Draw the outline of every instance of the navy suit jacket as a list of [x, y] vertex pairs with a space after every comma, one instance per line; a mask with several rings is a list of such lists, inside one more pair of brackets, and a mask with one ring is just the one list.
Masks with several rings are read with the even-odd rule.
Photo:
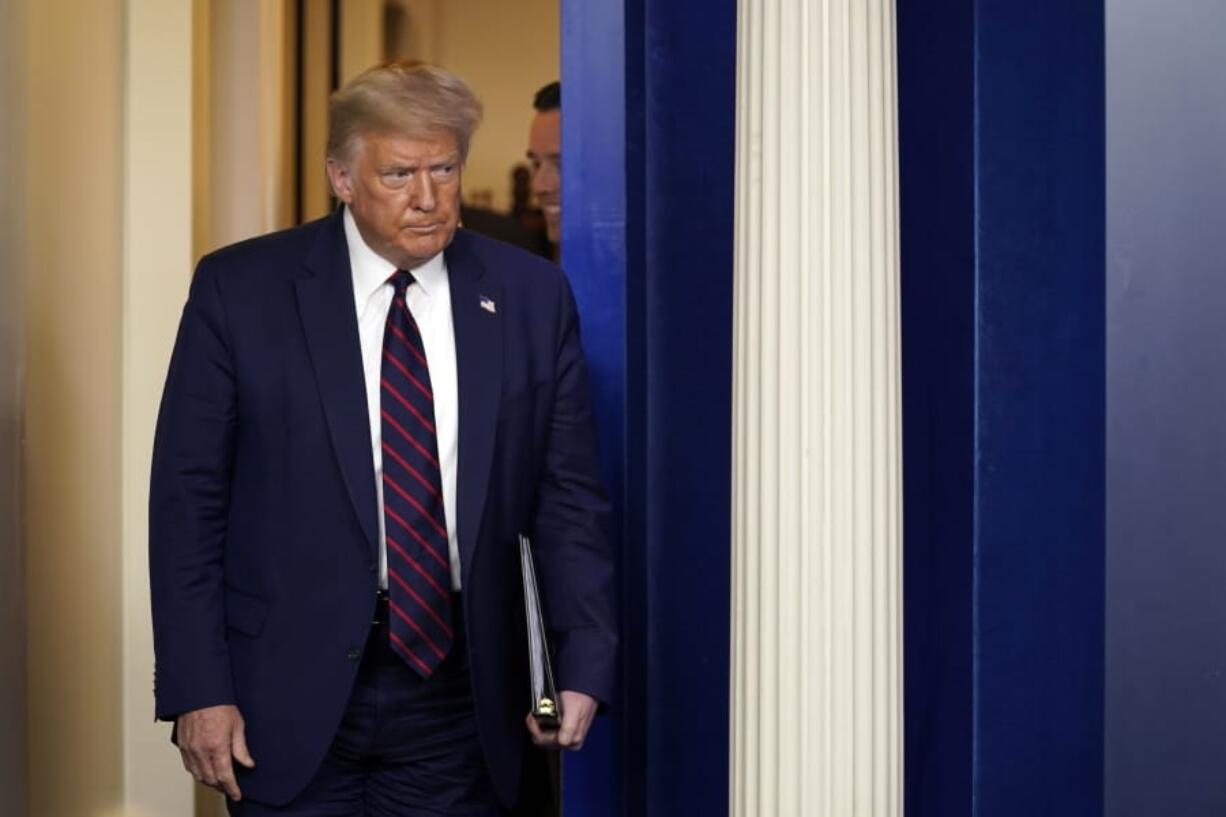
[[[306, 785], [326, 753], [347, 702], [370, 626], [377, 585], [377, 505], [365, 391], [347, 246], [340, 212], [319, 221], [224, 248], [200, 261], [186, 304], [165, 386], [154, 447], [150, 508], [150, 558], [155, 646], [156, 715], [163, 720], [210, 705], [237, 704], [257, 767], [238, 776], [245, 795], [273, 804], [288, 802]], [[614, 565], [607, 533], [608, 504], [599, 483], [590, 393], [572, 293], [562, 271], [533, 255], [460, 229], [446, 252], [453, 308], [459, 403], [456, 521], [475, 706], [481, 740], [495, 787], [508, 806], [518, 795], [529, 695], [517, 535], [532, 535], [547, 619], [554, 632], [558, 686], [611, 701], [615, 671]]]

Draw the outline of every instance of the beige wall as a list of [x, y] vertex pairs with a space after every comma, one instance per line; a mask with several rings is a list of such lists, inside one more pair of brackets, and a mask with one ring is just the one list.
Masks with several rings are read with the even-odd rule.
[[302, 114], [303, 128], [300, 167], [302, 210], [302, 221], [309, 221], [324, 216], [330, 211], [332, 204], [324, 170], [327, 130], [327, 103], [331, 85], [331, 61], [325, 56], [330, 53], [332, 36], [331, 5], [330, 0], [306, 0], [302, 6], [303, 47], [304, 51], [302, 87]]
[[209, 121], [198, 123], [201, 136], [207, 135], [208, 145], [203, 147], [204, 165], [197, 165], [197, 179], [209, 187], [197, 201], [208, 211], [207, 223], [197, 217], [195, 230], [200, 250], [208, 250], [290, 225], [293, 220], [292, 40], [294, 4], [286, 0], [196, 0], [209, 10], [200, 22], [210, 28], [199, 44], [209, 52], [198, 54], [196, 89], [209, 97], [196, 106], [196, 115]]
[[28, 564], [30, 811], [39, 817], [83, 817], [114, 806], [122, 801], [122, 553], [120, 545], [120, 424], [122, 229], [123, 3], [119, 0], [26, 0], [26, 116], [29, 138], [24, 152], [28, 183], [24, 197], [27, 242], [24, 267], [27, 378], [25, 475]]
[[[1, 779], [5, 813], [55, 817], [189, 817], [193, 790], [167, 740], [168, 726], [152, 724], [152, 664], [144, 526], [151, 430], [160, 387], [192, 260], [192, 0], [0, 0], [5, 29], [0, 36], [0, 176], [6, 191], [0, 223], [0, 372], [0, 504], [12, 499], [12, 466], [19, 457], [24, 494], [20, 515], [0, 506], [0, 559], [5, 560], [3, 602], [26, 598], [25, 612], [4, 607], [0, 633], [26, 620], [26, 638], [0, 640], [6, 667], [17, 640], [28, 640], [24, 689], [12, 688], [7, 671], [0, 694], [6, 728], [0, 731], [0, 775], [24, 774], [24, 783]], [[9, 713], [22, 708], [29, 726], [21, 758], [11, 758]], [[12, 536], [15, 518], [25, 518], [25, 572], [6, 569], [22, 552]], [[25, 430], [24, 453], [13, 453], [15, 402]], [[17, 379], [8, 363], [19, 355], [25, 372], [24, 395], [14, 396]], [[22, 308], [21, 341], [13, 337], [18, 306]], [[28, 811], [19, 804], [27, 790]]]
[[531, 102], [537, 88], [560, 77], [560, 31], [559, 0], [394, 0], [405, 9], [410, 24], [408, 37], [401, 44], [402, 55], [439, 64], [466, 79], [485, 104], [485, 119], [474, 140], [464, 180], [466, 198], [472, 199], [488, 192], [496, 209], [507, 210], [510, 205], [510, 172], [513, 165], [524, 161], [528, 129], [533, 113]]
[[339, 19], [340, 30], [339, 79], [342, 85], [384, 58], [385, 31], [384, 26], [384, 0], [341, 0]]
[[122, 347], [121, 433], [123, 597], [123, 815], [153, 817], [191, 814], [192, 785], [168, 739], [169, 726], [153, 722], [152, 668], [153, 655], [148, 586], [147, 517], [150, 455], [160, 393], [193, 263], [192, 174], [193, 0], [127, 0], [125, 89], [123, 247], [123, 296], [120, 308]]
[[6, 192], [0, 199], [0, 668], [0, 722], [6, 725], [0, 732], [0, 791], [15, 814], [26, 813], [26, 631], [25, 556], [21, 530], [20, 473], [20, 444], [22, 421], [22, 291], [20, 271], [24, 254], [22, 201], [24, 194], [23, 161], [24, 88], [22, 82], [24, 60], [24, 5], [14, 0], [0, 0], [0, 19], [7, 23], [0, 31], [0, 112], [7, 114], [0, 117], [0, 189]]
[[265, 210], [261, 196], [238, 194], [251, 189], [253, 180], [262, 180], [260, 128], [261, 124], [261, 84], [259, 80], [261, 3], [244, 0], [210, 0], [210, 20], [212, 51], [209, 63], [211, 104], [210, 119], [211, 184], [210, 231], [203, 243], [210, 249], [259, 234], [265, 230]]

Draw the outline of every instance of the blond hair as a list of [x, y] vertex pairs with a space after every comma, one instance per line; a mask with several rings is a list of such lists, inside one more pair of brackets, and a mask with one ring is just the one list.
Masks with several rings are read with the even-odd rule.
[[367, 70], [333, 93], [329, 102], [329, 132], [326, 152], [327, 158], [349, 161], [361, 136], [370, 133], [398, 133], [414, 138], [430, 137], [444, 131], [454, 134], [462, 160], [466, 159], [471, 138], [482, 118], [483, 106], [465, 82], [455, 75], [434, 66], [402, 61], [388, 63]]

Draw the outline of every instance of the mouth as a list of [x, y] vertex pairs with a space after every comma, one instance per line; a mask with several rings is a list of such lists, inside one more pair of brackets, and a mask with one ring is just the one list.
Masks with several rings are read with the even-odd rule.
[[430, 224], [426, 225], [408, 225], [402, 229], [415, 235], [428, 235], [432, 234], [438, 230], [441, 225], [435, 224]]
[[545, 204], [541, 206], [545, 215], [550, 218], [557, 218], [560, 214], [561, 208], [560, 204]]

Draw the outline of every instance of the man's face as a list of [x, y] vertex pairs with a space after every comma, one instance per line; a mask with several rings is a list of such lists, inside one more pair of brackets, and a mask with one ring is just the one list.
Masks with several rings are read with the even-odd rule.
[[413, 269], [444, 250], [451, 242], [459, 222], [461, 185], [461, 158], [455, 135], [441, 132], [436, 135], [416, 138], [395, 134], [366, 134], [358, 142], [350, 160], [328, 159], [327, 170], [334, 192], [351, 210], [362, 237], [375, 252], [401, 269]]
[[561, 110], [537, 112], [531, 125], [527, 155], [532, 165], [532, 190], [544, 212], [549, 240], [555, 244], [559, 243], [561, 222]]

